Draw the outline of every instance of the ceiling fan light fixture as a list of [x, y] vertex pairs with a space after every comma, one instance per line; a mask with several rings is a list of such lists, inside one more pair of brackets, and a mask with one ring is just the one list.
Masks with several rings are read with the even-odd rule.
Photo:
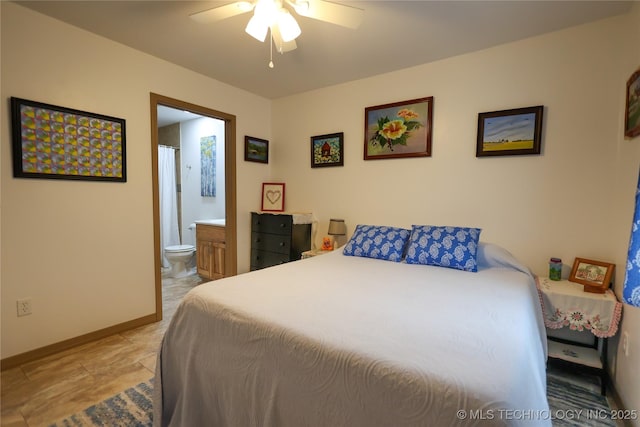
[[277, 24], [281, 35], [284, 42], [288, 42], [294, 40], [301, 34], [301, 30], [298, 24], [295, 19], [286, 9], [282, 8], [278, 13]]
[[269, 28], [269, 24], [263, 19], [257, 14], [250, 19], [244, 31], [253, 37], [260, 42], [264, 42], [266, 37], [267, 32]]
[[269, 27], [277, 20], [278, 13], [280, 8], [280, 4], [273, 0], [258, 0], [255, 6], [254, 15], [259, 17], [266, 22]]

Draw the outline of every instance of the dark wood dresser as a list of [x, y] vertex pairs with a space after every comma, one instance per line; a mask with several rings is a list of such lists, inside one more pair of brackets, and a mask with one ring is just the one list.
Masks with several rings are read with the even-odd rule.
[[294, 218], [292, 214], [276, 214], [257, 212], [252, 212], [251, 223], [251, 248], [250, 271], [301, 259], [301, 254], [311, 248], [311, 223], [305, 224], [294, 224]]

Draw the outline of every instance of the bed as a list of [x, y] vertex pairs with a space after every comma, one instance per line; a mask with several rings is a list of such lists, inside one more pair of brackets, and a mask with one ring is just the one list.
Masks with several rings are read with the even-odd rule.
[[438, 266], [345, 255], [346, 248], [322, 255], [200, 285], [188, 293], [176, 311], [163, 339], [156, 367], [153, 409], [155, 426], [270, 426], [277, 427], [328, 426], [382, 426], [551, 425], [546, 394], [546, 337], [532, 274], [506, 250], [494, 244], [480, 242], [477, 246], [477, 271], [472, 272]]

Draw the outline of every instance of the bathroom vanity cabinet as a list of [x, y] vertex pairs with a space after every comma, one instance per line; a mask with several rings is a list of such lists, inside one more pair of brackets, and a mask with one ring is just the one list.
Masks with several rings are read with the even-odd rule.
[[197, 272], [200, 276], [213, 280], [225, 277], [225, 227], [221, 226], [200, 224], [196, 224], [196, 238]]

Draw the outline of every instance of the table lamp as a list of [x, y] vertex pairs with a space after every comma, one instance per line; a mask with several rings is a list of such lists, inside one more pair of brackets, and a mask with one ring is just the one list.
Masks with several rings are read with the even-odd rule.
[[333, 249], [337, 249], [339, 246], [337, 240], [339, 236], [346, 236], [346, 227], [345, 223], [343, 219], [330, 219], [328, 233], [333, 239], [332, 245]]

